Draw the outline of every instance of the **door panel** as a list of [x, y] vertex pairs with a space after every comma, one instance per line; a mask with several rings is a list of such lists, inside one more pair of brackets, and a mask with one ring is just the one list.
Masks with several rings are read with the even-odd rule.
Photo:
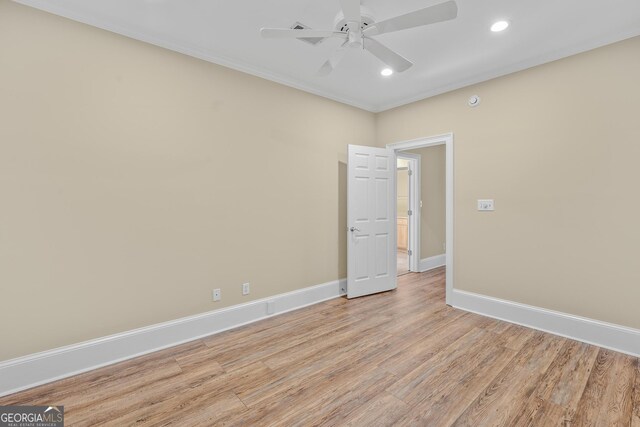
[[355, 251], [354, 255], [355, 259], [355, 281], [369, 280], [369, 250], [368, 252], [369, 246], [367, 241], [369, 236], [357, 236], [354, 238], [358, 241], [354, 245]]
[[389, 221], [389, 194], [390, 190], [389, 185], [389, 180], [377, 178], [375, 179], [376, 193], [375, 198], [376, 210], [375, 208], [376, 214], [375, 216], [377, 221]]
[[349, 145], [348, 184], [348, 275], [347, 293], [349, 298], [395, 289], [397, 284], [395, 271], [396, 261], [396, 246], [395, 169], [395, 153], [389, 149]]
[[388, 265], [387, 261], [390, 257], [389, 252], [389, 235], [385, 233], [386, 234], [376, 234], [376, 257], [375, 261], [376, 271], [376, 278], [385, 277], [389, 274]]

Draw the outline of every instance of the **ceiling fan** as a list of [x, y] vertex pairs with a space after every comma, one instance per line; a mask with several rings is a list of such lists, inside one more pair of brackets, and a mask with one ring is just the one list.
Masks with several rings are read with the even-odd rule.
[[457, 15], [457, 3], [452, 0], [379, 22], [375, 22], [369, 10], [360, 4], [360, 0], [340, 0], [342, 12], [337, 15], [335, 29], [331, 30], [261, 28], [261, 35], [265, 38], [295, 38], [299, 39], [322, 38], [338, 38], [345, 41], [321, 67], [317, 74], [321, 76], [327, 76], [334, 70], [349, 48], [361, 48], [368, 51], [378, 58], [395, 72], [404, 72], [414, 64], [371, 37], [378, 35], [454, 19]]

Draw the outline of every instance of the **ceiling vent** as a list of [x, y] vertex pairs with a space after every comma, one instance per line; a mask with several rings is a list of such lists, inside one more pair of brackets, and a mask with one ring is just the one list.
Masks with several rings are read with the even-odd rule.
[[[315, 38], [298, 38], [298, 40], [308, 43], [312, 45], [315, 45], [321, 42], [321, 41], [325, 39], [321, 37], [317, 38], [313, 37]], [[290, 26], [291, 29], [298, 30], [307, 29], [311, 29], [311, 28], [299, 22], [295, 22], [294, 24]]]

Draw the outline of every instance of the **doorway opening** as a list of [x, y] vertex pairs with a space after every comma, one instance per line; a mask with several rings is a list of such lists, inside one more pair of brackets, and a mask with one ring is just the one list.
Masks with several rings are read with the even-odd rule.
[[[398, 275], [404, 274], [404, 261], [408, 258], [410, 272], [421, 272], [442, 266], [446, 267], [445, 279], [446, 283], [446, 303], [450, 305], [453, 297], [453, 162], [453, 133], [426, 138], [389, 144], [385, 147], [394, 151], [398, 160], [407, 159], [407, 171], [408, 190], [406, 204], [408, 206], [407, 213], [403, 215], [405, 201], [402, 197], [406, 187], [399, 182], [404, 178], [398, 170], [398, 180], [397, 199], [393, 200], [398, 222], [398, 244], [396, 250], [398, 261]], [[435, 202], [421, 192], [420, 187], [425, 187], [425, 191], [434, 185], [433, 170], [434, 164], [423, 161], [422, 152], [427, 157], [427, 151], [420, 149], [437, 148], [439, 153], [437, 156], [428, 155], [432, 159], [438, 159], [440, 170], [438, 189], [439, 193]], [[404, 241], [400, 241], [400, 226], [404, 220], [406, 216], [407, 232], [407, 255], [404, 259], [402, 248]], [[436, 210], [440, 212], [439, 220], [432, 210], [434, 204], [439, 205]], [[431, 174], [420, 179], [417, 174], [425, 174], [428, 168]], [[428, 214], [431, 222], [424, 222]], [[437, 226], [431, 226], [436, 218]], [[411, 161], [416, 162], [412, 169]], [[398, 163], [402, 168], [405, 163]], [[426, 240], [424, 236], [432, 236]], [[420, 233], [422, 227], [425, 233]]]
[[409, 273], [409, 226], [408, 222], [409, 182], [409, 168], [405, 159], [397, 158], [397, 164], [396, 177], [397, 191], [396, 195], [397, 199], [397, 275], [400, 276]]
[[419, 244], [420, 210], [418, 205], [420, 198], [420, 172], [421, 162], [420, 155], [411, 153], [401, 152], [396, 154], [397, 169], [396, 174], [396, 210], [397, 230], [396, 234], [397, 242], [397, 276], [419, 271]]
[[[420, 147], [445, 146], [445, 201], [446, 217], [445, 228], [446, 242], [443, 246], [446, 252], [440, 255], [446, 260], [446, 303], [450, 305], [453, 297], [453, 140], [453, 134], [447, 134], [417, 140], [388, 144], [385, 148], [354, 145], [348, 145], [347, 182], [347, 298], [354, 298], [397, 289], [397, 204], [396, 191], [397, 155], [408, 155], [406, 151]], [[408, 246], [412, 252], [409, 258], [409, 270], [424, 271], [420, 254], [420, 245], [416, 244], [412, 247], [412, 242], [418, 242], [420, 226], [411, 225], [418, 215], [408, 215]], [[420, 198], [411, 196], [417, 186], [411, 186], [408, 205], [420, 203]]]

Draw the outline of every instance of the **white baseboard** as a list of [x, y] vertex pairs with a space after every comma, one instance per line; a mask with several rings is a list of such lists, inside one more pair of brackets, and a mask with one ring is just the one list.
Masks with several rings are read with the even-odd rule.
[[420, 272], [423, 272], [447, 265], [446, 264], [446, 254], [442, 254], [440, 255], [434, 256], [420, 260], [419, 266]]
[[[341, 296], [346, 292], [346, 278], [247, 303], [129, 331], [6, 361], [0, 363], [0, 396], [6, 395], [146, 354], [167, 348], [280, 314]], [[267, 302], [273, 302], [273, 314], [267, 314]]]
[[451, 306], [464, 310], [528, 327], [627, 354], [640, 357], [640, 330], [536, 307], [459, 290], [453, 290]]

